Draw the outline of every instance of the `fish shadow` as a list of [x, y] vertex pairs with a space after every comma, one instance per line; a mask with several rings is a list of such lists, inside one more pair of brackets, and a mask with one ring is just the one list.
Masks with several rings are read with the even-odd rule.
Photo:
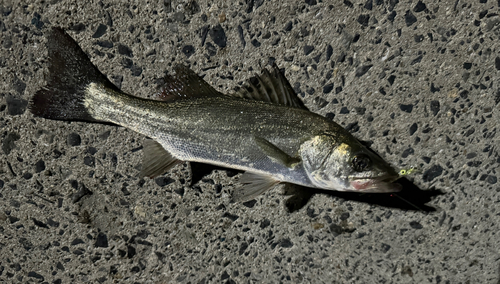
[[394, 181], [402, 185], [402, 191], [395, 193], [366, 193], [333, 191], [287, 185], [285, 189], [285, 194], [292, 196], [285, 201], [285, 206], [290, 213], [297, 211], [305, 206], [314, 194], [323, 194], [348, 200], [381, 206], [385, 207], [411, 211], [432, 212], [436, 211], [436, 209], [425, 204], [429, 202], [436, 196], [445, 194], [440, 189], [427, 190], [423, 190], [404, 177]]
[[[437, 211], [434, 207], [425, 204], [429, 202], [436, 196], [445, 194], [440, 190], [422, 190], [406, 178], [403, 177], [394, 182], [396, 182], [402, 185], [402, 190], [397, 193], [372, 193], [344, 192], [318, 189], [316, 188], [309, 188], [298, 185], [285, 183], [284, 191], [284, 195], [290, 196], [285, 202], [285, 206], [288, 212], [292, 213], [301, 209], [307, 204], [314, 194], [322, 194], [343, 199], [386, 207], [412, 211], [431, 212]], [[192, 186], [197, 183], [214, 170], [225, 170], [229, 178], [243, 172], [223, 167], [210, 165], [201, 163], [190, 162], [192, 176], [191, 181]]]
[[243, 171], [233, 169], [224, 167], [207, 164], [195, 162], [189, 162], [191, 173], [191, 180], [190, 184], [193, 185], [199, 182], [205, 177], [210, 174], [215, 170], [218, 170], [225, 171], [228, 177], [232, 177], [240, 173], [243, 173]]

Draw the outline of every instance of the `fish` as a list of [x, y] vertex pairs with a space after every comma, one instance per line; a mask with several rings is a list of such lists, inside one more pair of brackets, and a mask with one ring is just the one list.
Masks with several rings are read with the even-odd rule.
[[48, 64], [47, 84], [35, 93], [29, 103], [29, 109], [34, 116], [54, 120], [68, 120], [112, 124], [126, 127], [147, 137], [143, 145], [143, 163], [140, 176], [153, 178], [163, 174], [180, 162], [194, 162], [243, 171], [231, 198], [232, 202], [244, 202], [256, 197], [279, 184], [292, 184], [304, 187], [338, 191], [369, 192], [398, 192], [402, 185], [393, 182], [399, 177], [394, 168], [374, 152], [368, 149], [346, 130], [336, 123], [307, 109], [276, 64], [270, 68], [264, 68], [261, 74], [253, 77], [242, 87], [230, 94], [223, 94], [212, 87], [192, 70], [183, 65], [175, 65], [175, 75], [167, 75], [159, 92], [151, 99], [130, 95], [123, 92], [107, 79], [91, 61], [75, 40], [62, 29], [55, 27], [47, 32]]

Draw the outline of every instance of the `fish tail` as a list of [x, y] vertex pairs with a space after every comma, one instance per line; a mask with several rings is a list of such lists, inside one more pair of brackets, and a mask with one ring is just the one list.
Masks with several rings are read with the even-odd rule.
[[35, 93], [29, 104], [30, 111], [36, 116], [57, 120], [72, 120], [92, 122], [103, 122], [92, 115], [84, 103], [87, 87], [91, 84], [95, 84], [99, 86], [119, 92], [118, 88], [111, 83], [92, 63], [89, 58], [73, 39], [65, 32], [60, 28], [53, 28], [49, 33], [47, 37], [47, 42], [49, 71], [47, 79], [47, 85]]

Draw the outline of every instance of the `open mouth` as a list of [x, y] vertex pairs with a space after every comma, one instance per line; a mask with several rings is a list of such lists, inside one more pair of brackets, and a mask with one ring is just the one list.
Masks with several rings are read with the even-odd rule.
[[401, 190], [402, 186], [397, 183], [392, 182], [397, 179], [397, 176], [387, 175], [382, 177], [374, 178], [355, 178], [350, 181], [350, 185], [357, 191], [368, 192], [377, 192], [381, 193], [392, 192], [397, 192]]

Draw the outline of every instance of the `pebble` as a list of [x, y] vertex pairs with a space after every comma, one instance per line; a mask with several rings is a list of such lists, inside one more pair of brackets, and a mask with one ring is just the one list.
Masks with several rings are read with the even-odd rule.
[[218, 19], [219, 17], [219, 23], [224, 23], [226, 20], [226, 15], [223, 11], [220, 15], [219, 13]]
[[210, 37], [215, 44], [222, 48], [226, 47], [227, 41], [226, 35], [224, 30], [220, 24], [218, 24], [210, 29], [209, 32]]
[[102, 24], [99, 24], [99, 25], [95, 32], [92, 36], [92, 38], [99, 38], [105, 34], [107, 30], [107, 26]]
[[77, 146], [81, 145], [81, 138], [79, 134], [74, 132], [72, 133], [70, 133], [67, 137], [67, 144], [70, 146]]

